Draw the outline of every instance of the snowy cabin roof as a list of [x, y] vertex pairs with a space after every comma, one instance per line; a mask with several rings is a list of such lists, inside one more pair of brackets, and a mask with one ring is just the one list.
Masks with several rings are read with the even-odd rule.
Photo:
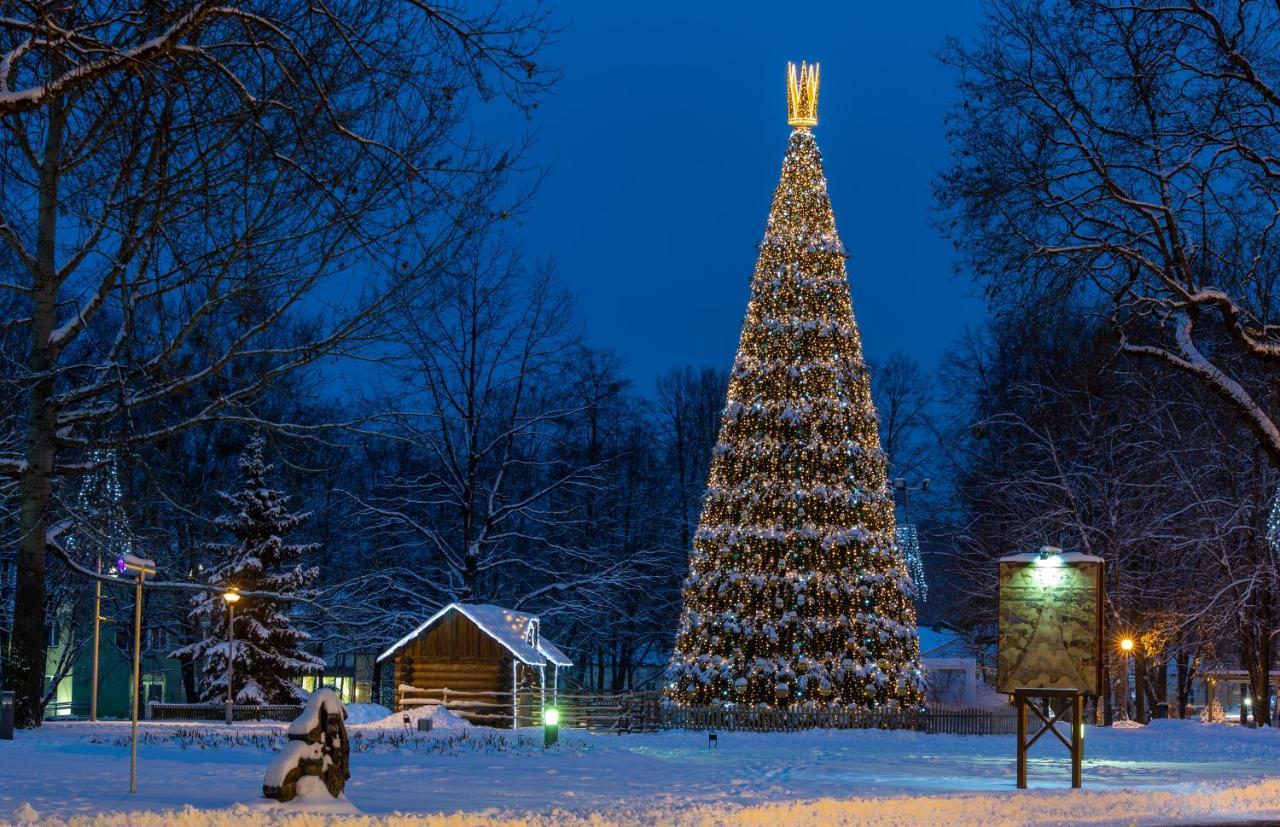
[[567, 667], [572, 665], [572, 661], [555, 645], [541, 636], [539, 628], [536, 634], [530, 634], [530, 622], [540, 626], [539, 617], [488, 604], [472, 604], [450, 603], [390, 647], [377, 658], [377, 663], [386, 660], [451, 611], [456, 610], [468, 618], [480, 629], [511, 652], [514, 657], [523, 663], [536, 666], [550, 665]]

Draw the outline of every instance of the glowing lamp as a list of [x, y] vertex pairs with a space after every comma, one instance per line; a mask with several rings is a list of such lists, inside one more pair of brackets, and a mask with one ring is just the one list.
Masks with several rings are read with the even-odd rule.
[[1119, 643], [1121, 650], [1128, 652], [1132, 651], [1135, 645], [1133, 639], [1125, 637]]
[[544, 735], [544, 749], [552, 746], [556, 744], [558, 740], [559, 711], [553, 707], [549, 707], [543, 709]]
[[237, 590], [232, 589], [225, 592], [221, 595], [223, 600], [228, 603], [231, 604], [237, 603], [241, 598], [241, 596]]
[[1058, 554], [1042, 552], [1040, 556], [1034, 561], [1032, 575], [1033, 580], [1043, 588], [1050, 588], [1058, 585], [1064, 577], [1062, 557]]

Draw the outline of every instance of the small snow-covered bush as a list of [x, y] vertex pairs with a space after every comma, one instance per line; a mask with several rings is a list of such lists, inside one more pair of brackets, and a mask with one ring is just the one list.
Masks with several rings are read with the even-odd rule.
[[[381, 753], [412, 752], [425, 754], [454, 755], [485, 753], [533, 754], [543, 752], [543, 741], [540, 730], [537, 735], [482, 727], [471, 727], [427, 733], [370, 727], [350, 727], [348, 733], [351, 753]], [[197, 749], [249, 749], [271, 752], [279, 752], [288, 741], [284, 728], [257, 728], [248, 731], [219, 727], [195, 726], [139, 730], [139, 743], [147, 746], [174, 747], [184, 750]], [[130, 740], [128, 734], [92, 734], [85, 739], [89, 743], [128, 747]], [[557, 750], [563, 752], [586, 751], [585, 742], [562, 735]]]
[[[212, 749], [243, 748], [276, 751], [282, 748], [287, 739], [284, 729], [260, 728], [248, 731], [198, 726], [167, 728], [161, 730], [145, 729], [139, 730], [138, 739], [140, 744], [154, 746], [175, 746], [181, 749]], [[99, 744], [103, 743], [126, 747], [130, 745], [130, 735], [104, 735], [94, 734], [85, 739], [88, 743]]]

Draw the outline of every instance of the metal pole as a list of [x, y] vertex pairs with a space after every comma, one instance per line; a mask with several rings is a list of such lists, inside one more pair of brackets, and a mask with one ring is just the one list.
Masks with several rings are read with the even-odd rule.
[[233, 722], [233, 693], [232, 686], [234, 646], [235, 641], [234, 630], [234, 602], [228, 600], [227, 604], [229, 612], [229, 649], [227, 659], [227, 668], [226, 673], [227, 691], [225, 717], [225, 722], [229, 727]]
[[[97, 722], [100, 639], [101, 605], [101, 579], [95, 582], [94, 626], [90, 710], [90, 722]], [[100, 577], [102, 572], [100, 554], [97, 559], [97, 572]]]
[[144, 571], [138, 571], [137, 576], [135, 594], [135, 629], [133, 659], [133, 671], [131, 685], [131, 754], [130, 777], [130, 793], [136, 793], [138, 702], [140, 678], [140, 659], [142, 604], [142, 593], [145, 576]]

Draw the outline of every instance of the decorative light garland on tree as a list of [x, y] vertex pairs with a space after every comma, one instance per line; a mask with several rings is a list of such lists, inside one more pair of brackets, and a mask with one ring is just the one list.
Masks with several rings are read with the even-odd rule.
[[909, 574], [911, 578], [915, 597], [922, 603], [927, 602], [927, 588], [917, 528], [914, 523], [908, 523], [897, 528], [898, 543]]
[[1267, 539], [1272, 548], [1273, 552], [1280, 554], [1280, 491], [1272, 499], [1272, 507], [1267, 520], [1266, 533]]
[[837, 234], [818, 147], [810, 129], [816, 123], [818, 68], [788, 66], [788, 120], [794, 127], [762, 243], [683, 594], [684, 605], [665, 692], [674, 704], [785, 707], [902, 708], [921, 704], [923, 683], [911, 582], [897, 540], [893, 502], [845, 270], [845, 250]]
[[132, 531], [122, 503], [124, 495], [115, 452], [107, 449], [91, 449], [86, 459], [98, 469], [82, 476], [76, 491], [72, 516], [76, 522], [76, 529], [68, 534], [67, 543], [70, 551], [81, 558], [96, 554], [108, 560], [133, 552]]

